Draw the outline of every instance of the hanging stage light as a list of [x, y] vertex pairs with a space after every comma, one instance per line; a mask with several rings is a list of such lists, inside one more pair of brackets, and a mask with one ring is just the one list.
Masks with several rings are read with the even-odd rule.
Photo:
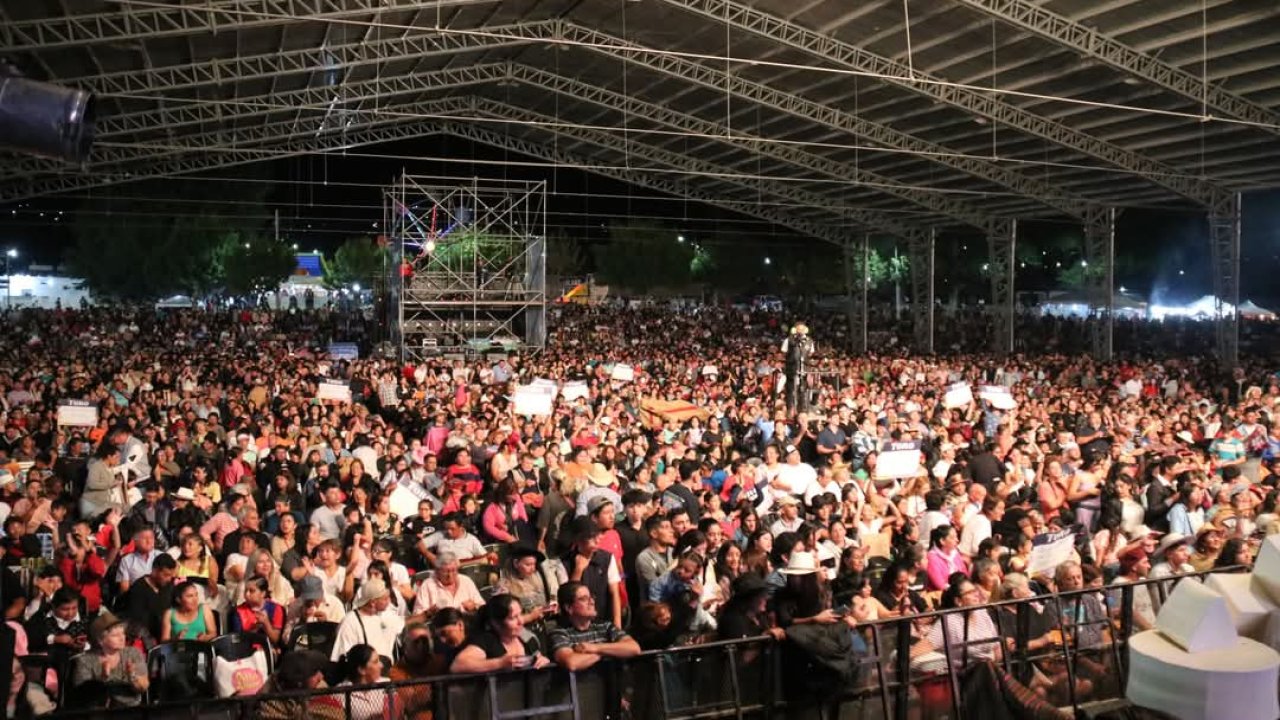
[[93, 141], [95, 129], [95, 101], [92, 94], [85, 91], [32, 80], [20, 76], [12, 66], [0, 62], [0, 147], [22, 153], [59, 159], [78, 163], [87, 160]]

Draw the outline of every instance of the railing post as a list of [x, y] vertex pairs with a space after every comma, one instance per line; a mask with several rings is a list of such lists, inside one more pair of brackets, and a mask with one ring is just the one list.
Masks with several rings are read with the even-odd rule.
[[898, 679], [898, 685], [896, 689], [896, 702], [893, 716], [895, 720], [907, 720], [909, 707], [911, 651], [911, 620], [905, 620], [897, 630], [895, 660]]

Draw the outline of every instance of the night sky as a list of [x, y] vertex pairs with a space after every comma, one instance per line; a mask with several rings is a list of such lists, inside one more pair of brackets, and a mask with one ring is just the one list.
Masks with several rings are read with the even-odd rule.
[[[384, 155], [380, 158], [331, 155], [301, 157], [210, 171], [198, 183], [201, 196], [214, 203], [244, 191], [249, 182], [268, 187], [266, 214], [251, 219], [270, 232], [272, 211], [280, 212], [282, 237], [305, 250], [333, 251], [348, 237], [382, 232], [381, 188], [389, 185], [402, 169], [418, 175], [546, 180], [548, 184], [548, 227], [590, 245], [607, 242], [607, 224], [626, 220], [664, 226], [705, 244], [750, 244], [767, 253], [767, 246], [803, 244], [810, 241], [787, 230], [688, 201], [656, 198], [654, 192], [578, 170], [491, 164], [503, 160], [526, 160], [459, 139], [438, 137], [363, 147], [352, 153]], [[1132, 291], [1170, 301], [1191, 300], [1211, 291], [1206, 223], [1203, 215], [1130, 209], [1121, 213], [1117, 229], [1117, 283]], [[156, 199], [166, 196], [165, 183], [134, 183], [74, 192], [0, 207], [0, 247], [19, 249], [18, 269], [30, 262], [56, 264], [70, 243], [69, 221], [88, 198], [130, 198], [119, 205], [140, 223], [156, 221]], [[1280, 190], [1245, 194], [1242, 296], [1273, 307], [1280, 298], [1273, 276], [1280, 263]], [[1023, 222], [1019, 236], [1032, 243], [1064, 234], [1079, 237], [1079, 229], [1065, 222]], [[939, 243], [961, 243], [977, 254], [985, 252], [981, 236], [944, 232]], [[1042, 271], [1019, 278], [1020, 289], [1048, 289], [1053, 280]], [[411, 159], [452, 157], [468, 162]]]

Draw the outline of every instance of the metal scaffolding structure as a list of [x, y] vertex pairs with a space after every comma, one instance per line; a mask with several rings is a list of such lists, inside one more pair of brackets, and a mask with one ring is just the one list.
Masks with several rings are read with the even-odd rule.
[[989, 253], [989, 268], [992, 292], [990, 312], [993, 321], [992, 352], [996, 354], [1012, 354], [1015, 349], [1016, 305], [1015, 282], [1015, 258], [1017, 227], [1017, 220], [1001, 221], [987, 237]]
[[919, 353], [930, 354], [934, 353], [935, 313], [935, 261], [936, 229], [914, 233], [908, 239], [908, 249], [911, 295], [910, 295], [913, 330], [914, 349]]
[[397, 278], [391, 284], [390, 304], [396, 312], [391, 331], [402, 361], [418, 363], [430, 355], [483, 352], [492, 349], [538, 351], [546, 342], [546, 182], [480, 179], [435, 178], [403, 174], [384, 193], [384, 211]]
[[1086, 286], [1093, 320], [1090, 328], [1092, 353], [1095, 358], [1104, 361], [1111, 361], [1113, 353], [1113, 336], [1115, 309], [1115, 229], [1116, 212], [1114, 208], [1094, 210], [1086, 218], [1085, 227]]
[[1209, 223], [1214, 294], [1217, 348], [1220, 361], [1233, 368], [1239, 361], [1239, 321], [1241, 253], [1241, 196], [1237, 192], [1211, 208], [1208, 219]]

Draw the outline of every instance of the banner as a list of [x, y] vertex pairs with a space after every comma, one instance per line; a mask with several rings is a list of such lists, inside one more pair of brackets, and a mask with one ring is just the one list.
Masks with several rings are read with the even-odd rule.
[[1052, 533], [1044, 533], [1033, 538], [1033, 546], [1028, 561], [1026, 576], [1032, 577], [1054, 573], [1059, 565], [1071, 559], [1074, 548], [1075, 533], [1070, 529]]
[[1009, 389], [1001, 386], [994, 386], [986, 385], [979, 388], [979, 397], [989, 403], [998, 410], [1013, 410], [1017, 405]]
[[327, 353], [330, 358], [334, 360], [342, 360], [353, 361], [359, 359], [359, 353], [358, 346], [354, 343], [330, 343], [328, 347]]
[[877, 459], [873, 477], [878, 480], [904, 479], [916, 477], [924, 473], [922, 466], [923, 458], [920, 441], [890, 441], [883, 444]]
[[563, 398], [567, 401], [571, 402], [579, 398], [589, 398], [589, 389], [588, 384], [584, 381], [571, 381], [565, 383], [560, 392]]
[[517, 387], [513, 399], [515, 413], [528, 416], [547, 416], [552, 414], [555, 395], [555, 389], [554, 385], [550, 387], [533, 384]]
[[59, 402], [57, 409], [57, 424], [61, 426], [84, 427], [95, 427], [98, 422], [98, 408], [89, 402], [80, 400], [64, 400]]
[[618, 363], [614, 365], [610, 376], [612, 380], [626, 382], [630, 382], [634, 380], [634, 369], [631, 365]]
[[349, 384], [343, 381], [325, 380], [320, 383], [318, 387], [317, 398], [321, 400], [333, 400], [345, 403], [350, 403], [352, 399], [351, 392]]
[[964, 382], [959, 382], [949, 386], [946, 390], [944, 398], [944, 407], [951, 408], [967, 407], [973, 400], [972, 390], [969, 384]]

